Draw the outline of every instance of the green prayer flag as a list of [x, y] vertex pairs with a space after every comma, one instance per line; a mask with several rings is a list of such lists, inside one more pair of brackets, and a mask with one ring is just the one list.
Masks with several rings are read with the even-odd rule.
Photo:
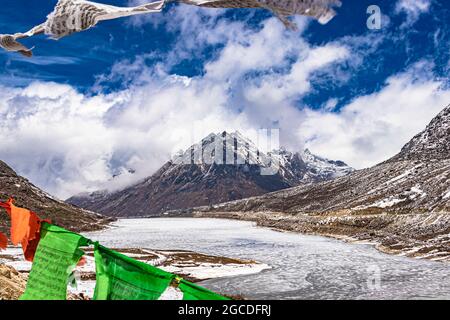
[[181, 280], [178, 287], [183, 293], [183, 300], [230, 300], [230, 299], [213, 292], [189, 282], [184, 280]]
[[96, 244], [95, 248], [96, 276], [96, 286], [94, 296], [94, 300], [157, 300], [170, 285], [174, 284], [178, 284], [179, 288], [184, 294], [184, 300], [226, 300], [228, 299], [184, 280], [172, 274], [145, 263], [138, 261], [119, 253]]
[[96, 286], [94, 296], [94, 300], [157, 300], [168, 287], [176, 276], [174, 275], [142, 262], [133, 259], [97, 244], [95, 248], [96, 278]]
[[26, 290], [19, 300], [66, 300], [67, 296], [67, 287], [70, 277], [78, 262], [84, 253], [79, 247], [88, 245], [89, 240], [81, 236], [51, 224], [43, 223], [41, 227], [41, 238], [36, 253], [28, 280]]

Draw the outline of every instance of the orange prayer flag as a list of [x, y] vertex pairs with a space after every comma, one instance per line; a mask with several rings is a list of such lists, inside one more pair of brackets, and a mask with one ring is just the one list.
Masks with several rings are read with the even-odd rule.
[[37, 214], [26, 209], [17, 207], [13, 204], [13, 200], [11, 198], [7, 203], [9, 207], [7, 211], [11, 219], [11, 242], [15, 245], [22, 244], [25, 258], [28, 261], [33, 261], [34, 256], [40, 239], [40, 230], [42, 222], [50, 222], [45, 220], [41, 220], [37, 215]]
[[[6, 235], [0, 232], [0, 251], [3, 250], [5, 250], [7, 247], [8, 239]], [[9, 205], [6, 203], [0, 202], [0, 207], [2, 208], [9, 209]]]
[[8, 240], [5, 234], [1, 233], [0, 234], [0, 250], [5, 250], [7, 246]]
[[33, 216], [29, 210], [17, 207], [13, 203], [11, 199], [7, 202], [10, 206], [9, 210], [7, 210], [10, 216], [11, 220], [11, 242], [15, 245], [21, 244], [24, 239], [34, 238], [35, 233], [38, 222], [35, 215]]

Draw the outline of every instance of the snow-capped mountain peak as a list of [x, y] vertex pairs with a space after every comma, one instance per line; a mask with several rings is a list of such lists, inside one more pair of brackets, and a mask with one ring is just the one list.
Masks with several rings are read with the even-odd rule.
[[132, 186], [113, 193], [94, 192], [88, 196], [84, 195], [72, 197], [68, 201], [79, 206], [110, 215], [121, 216], [132, 216], [155, 215], [160, 214], [168, 210], [188, 208], [201, 205], [210, 205], [230, 200], [234, 200], [279, 190], [294, 186], [324, 181], [350, 173], [353, 169], [339, 161], [335, 162], [315, 156], [308, 150], [301, 153], [297, 152], [291, 152], [283, 148], [267, 153], [260, 150], [258, 146], [239, 132], [225, 132], [211, 133], [203, 139], [177, 155], [158, 170], [155, 174]]

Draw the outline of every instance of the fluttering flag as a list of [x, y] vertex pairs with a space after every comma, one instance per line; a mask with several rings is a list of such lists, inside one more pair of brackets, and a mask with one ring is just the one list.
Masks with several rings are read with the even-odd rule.
[[29, 276], [25, 293], [21, 296], [20, 300], [66, 300], [67, 296], [67, 286], [71, 279], [70, 279], [77, 264], [85, 253], [79, 247], [89, 245], [90, 241], [82, 236], [68, 231], [64, 229], [50, 224], [44, 223], [41, 230], [41, 238], [36, 253], [32, 268]]
[[89, 29], [102, 21], [143, 14], [161, 12], [167, 2], [181, 2], [186, 4], [212, 8], [260, 8], [269, 10], [289, 29], [297, 29], [296, 24], [290, 20], [289, 16], [300, 15], [313, 17], [323, 24], [327, 23], [337, 14], [333, 7], [342, 5], [339, 0], [160, 0], [133, 7], [121, 7], [83, 0], [58, 0], [54, 10], [47, 16], [47, 20], [43, 23], [34, 27], [27, 32], [11, 34], [0, 34], [0, 47], [11, 52], [16, 52], [28, 57], [33, 57], [32, 49], [21, 44], [18, 40], [41, 34], [45, 34], [54, 39], [59, 39], [68, 35]]
[[202, 287], [196, 285], [183, 279], [179, 283], [178, 287], [183, 293], [183, 300], [231, 300], [214, 292], [208, 290]]
[[8, 239], [6, 235], [0, 232], [0, 250], [5, 250], [7, 247]]
[[[85, 264], [84, 252], [79, 248], [95, 244], [96, 284], [94, 295], [94, 300], [156, 300], [169, 297], [186, 300], [230, 300], [225, 297], [189, 282], [173, 274], [136, 260], [102, 246], [78, 234], [66, 230], [41, 219], [34, 213], [26, 209], [15, 207], [11, 198], [7, 203], [0, 202], [0, 207], [5, 208], [11, 217], [11, 241], [15, 244], [22, 244], [24, 251], [25, 257], [33, 263], [28, 279], [26, 289], [20, 300], [67, 300], [67, 285], [76, 281], [74, 269]], [[8, 241], [6, 235], [0, 233], [0, 249], [5, 249]]]
[[40, 34], [45, 34], [56, 40], [74, 33], [84, 31], [96, 25], [102, 21], [142, 14], [161, 12], [165, 4], [165, 0], [152, 2], [134, 7], [119, 7], [90, 1], [80, 0], [59, 0], [54, 9], [47, 17], [45, 22], [24, 33], [17, 33], [13, 35], [0, 35], [0, 47], [8, 51], [14, 52], [18, 52], [25, 56], [32, 57], [32, 49], [27, 48], [17, 41], [18, 40]]
[[172, 274], [142, 262], [133, 259], [97, 244], [95, 246], [96, 278], [96, 286], [94, 296], [94, 300], [157, 300], [166, 290], [170, 285], [177, 285], [184, 295], [183, 300], [228, 300], [228, 299], [210, 291], [190, 283]]
[[38, 217], [37, 214], [26, 209], [14, 206], [12, 198], [3, 205], [10, 216], [11, 222], [11, 242], [15, 245], [21, 244], [23, 249], [24, 254], [26, 261], [33, 261], [33, 260], [40, 237], [41, 224], [44, 222], [51, 222], [48, 220], [43, 220]]
[[[5, 250], [7, 248], [8, 240], [7, 236], [4, 234], [0, 232], [0, 251], [3, 250]], [[9, 208], [9, 205], [6, 203], [0, 202], [0, 207], [5, 209]]]
[[137, 261], [119, 253], [96, 244], [94, 253], [96, 266], [96, 286], [94, 296], [94, 300], [157, 300], [166, 289], [168, 288], [175, 276], [174, 275], [142, 262]]
[[288, 17], [296, 15], [310, 16], [318, 20], [322, 24], [328, 23], [336, 14], [335, 10], [331, 7], [341, 5], [340, 0], [255, 0], [177, 0], [177, 1], [192, 5], [214, 8], [259, 8], [266, 9], [272, 12], [287, 28], [295, 30], [297, 27], [294, 22], [290, 21]]
[[33, 53], [32, 52], [32, 48], [28, 48], [16, 40], [24, 37], [26, 36], [21, 36], [20, 34], [14, 35], [4, 34], [0, 34], [0, 47], [9, 52], [14, 52], [19, 53], [26, 57], [32, 57]]

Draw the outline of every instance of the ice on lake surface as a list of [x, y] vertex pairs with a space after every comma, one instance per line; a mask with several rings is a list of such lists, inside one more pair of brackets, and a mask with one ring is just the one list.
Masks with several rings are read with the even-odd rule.
[[177, 249], [194, 251], [207, 254], [255, 260], [269, 265], [273, 268], [257, 274], [231, 277], [204, 281], [201, 285], [222, 293], [240, 294], [248, 298], [261, 299], [450, 299], [450, 264], [388, 255], [378, 251], [370, 244], [351, 244], [336, 240], [322, 237], [279, 232], [264, 228], [256, 227], [254, 223], [248, 222], [218, 219], [197, 218], [156, 218], [154, 219], [126, 219], [117, 221], [112, 228], [98, 232], [86, 234], [93, 240], [97, 240], [111, 248], [139, 247], [172, 250]]

